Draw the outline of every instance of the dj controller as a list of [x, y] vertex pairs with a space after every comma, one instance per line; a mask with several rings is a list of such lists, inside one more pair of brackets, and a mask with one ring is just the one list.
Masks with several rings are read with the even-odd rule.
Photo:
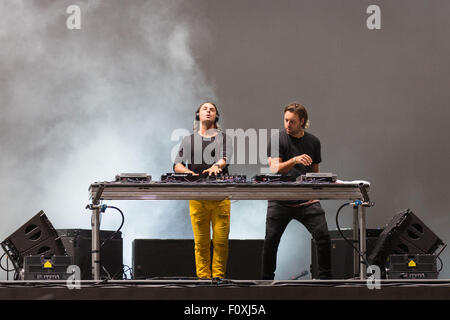
[[299, 177], [293, 177], [289, 175], [279, 174], [262, 174], [253, 176], [249, 181], [246, 175], [229, 175], [219, 174], [215, 175], [183, 173], [168, 173], [161, 175], [160, 181], [152, 181], [152, 177], [144, 173], [123, 173], [116, 175], [116, 180], [110, 183], [118, 184], [141, 183], [159, 183], [163, 184], [180, 183], [186, 183], [239, 184], [251, 183], [255, 184], [280, 183], [332, 183], [336, 182], [336, 175], [331, 173], [308, 173]]

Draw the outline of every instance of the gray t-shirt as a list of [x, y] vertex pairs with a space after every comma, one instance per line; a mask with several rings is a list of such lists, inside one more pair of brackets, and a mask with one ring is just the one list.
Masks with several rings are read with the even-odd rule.
[[232, 141], [229, 136], [222, 132], [218, 132], [216, 136], [209, 138], [202, 137], [197, 131], [189, 136], [184, 137], [180, 146], [180, 148], [174, 161], [174, 165], [180, 163], [181, 163], [189, 169], [196, 173], [200, 174], [205, 170], [211, 167], [215, 163], [222, 159], [223, 159], [228, 163], [222, 170], [222, 174], [228, 174], [228, 167], [233, 151]]

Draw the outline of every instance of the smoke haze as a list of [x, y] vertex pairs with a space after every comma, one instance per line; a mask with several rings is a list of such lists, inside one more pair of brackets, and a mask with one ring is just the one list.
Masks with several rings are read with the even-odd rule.
[[[0, 37], [1, 106], [0, 139], [1, 151], [0, 170], [2, 178], [0, 201], [3, 209], [3, 219], [0, 236], [4, 239], [40, 210], [44, 210], [55, 228], [90, 228], [90, 213], [83, 208], [89, 202], [88, 186], [95, 181], [111, 181], [119, 172], [147, 172], [157, 180], [162, 173], [171, 172], [170, 151], [174, 143], [170, 140], [172, 129], [190, 126], [194, 109], [204, 98], [214, 99], [213, 89], [205, 83], [191, 55], [189, 47], [190, 27], [177, 16], [177, 1], [136, 2], [128, 6], [119, 1], [78, 1], [82, 14], [81, 30], [67, 30], [66, 25], [66, 8], [72, 3], [68, 1], [4, 1], [0, 4], [1, 20]], [[186, 204], [170, 202], [135, 203], [125, 201], [118, 203], [107, 203], [122, 208], [126, 217], [124, 229], [124, 262], [131, 266], [131, 241], [135, 238], [192, 238]], [[120, 225], [120, 216], [109, 210], [103, 216], [101, 229], [114, 230]]]

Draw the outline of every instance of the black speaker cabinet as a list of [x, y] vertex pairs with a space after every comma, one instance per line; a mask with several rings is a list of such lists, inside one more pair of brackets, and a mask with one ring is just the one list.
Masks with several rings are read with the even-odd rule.
[[[190, 239], [137, 239], [133, 241], [132, 248], [133, 274], [135, 279], [144, 279], [164, 277], [196, 277], [195, 264], [194, 240]], [[260, 278], [260, 274], [261, 256], [263, 244], [263, 240], [258, 240], [251, 239], [247, 240], [233, 239], [229, 239], [229, 252], [227, 265], [226, 278], [240, 280], [252, 280]]]
[[[58, 229], [57, 231], [66, 249], [68, 255], [73, 257], [73, 263], [80, 268], [82, 280], [92, 280], [92, 230], [74, 229]], [[107, 241], [101, 249], [100, 255], [101, 261], [101, 278], [103, 279], [107, 278], [122, 279], [123, 273], [123, 241], [121, 232], [118, 232], [113, 239]], [[100, 230], [100, 243], [108, 239], [113, 235], [115, 231], [110, 231]]]
[[196, 277], [195, 268], [194, 241], [189, 239], [135, 239], [132, 244], [132, 261], [133, 275], [134, 279], [140, 279], [164, 277]]
[[24, 257], [31, 255], [41, 255], [46, 257], [50, 257], [54, 255], [61, 256], [66, 255], [64, 247], [56, 231], [43, 211], [42, 210], [27, 222], [1, 243], [1, 245], [14, 265], [16, 269], [24, 267], [23, 266]]
[[377, 265], [384, 269], [388, 256], [392, 254], [404, 254], [408, 255], [417, 254], [433, 254], [440, 246], [444, 244], [441, 239], [432, 232], [409, 208], [394, 216], [390, 222], [381, 234], [377, 242], [371, 255], [368, 256], [369, 263]]
[[229, 257], [227, 265], [227, 269], [226, 278], [238, 280], [256, 280], [261, 279], [261, 275], [262, 253], [264, 241], [263, 239], [231, 239], [229, 242]]
[[[330, 230], [331, 246], [331, 259], [332, 279], [349, 279], [355, 277], [354, 265], [353, 267], [354, 250], [350, 245], [340, 234], [338, 230]], [[380, 229], [366, 229], [366, 250], [369, 255], [372, 250], [382, 230]], [[318, 278], [319, 272], [318, 270], [317, 247], [315, 242], [312, 238], [311, 243], [311, 274], [313, 278]], [[353, 241], [353, 230], [349, 229], [341, 230], [347, 240]]]

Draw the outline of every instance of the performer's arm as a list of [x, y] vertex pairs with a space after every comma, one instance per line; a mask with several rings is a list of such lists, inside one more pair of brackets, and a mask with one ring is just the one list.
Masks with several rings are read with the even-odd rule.
[[188, 169], [185, 164], [187, 162], [191, 162], [188, 156], [190, 152], [191, 148], [191, 141], [189, 136], [183, 138], [182, 142], [178, 151], [175, 158], [174, 162], [173, 169], [175, 173], [185, 173], [185, 174], [189, 173], [194, 175], [198, 175], [196, 173], [191, 170]]
[[294, 157], [286, 161], [282, 162], [281, 163], [282, 158], [273, 158], [269, 157], [268, 162], [272, 173], [287, 173], [294, 165], [299, 164], [303, 164], [304, 166], [308, 166], [313, 165], [313, 172], [318, 172], [318, 171], [314, 171], [316, 165], [318, 170], [318, 164], [312, 164], [312, 160], [310, 156], [306, 154], [302, 154], [302, 155]]

